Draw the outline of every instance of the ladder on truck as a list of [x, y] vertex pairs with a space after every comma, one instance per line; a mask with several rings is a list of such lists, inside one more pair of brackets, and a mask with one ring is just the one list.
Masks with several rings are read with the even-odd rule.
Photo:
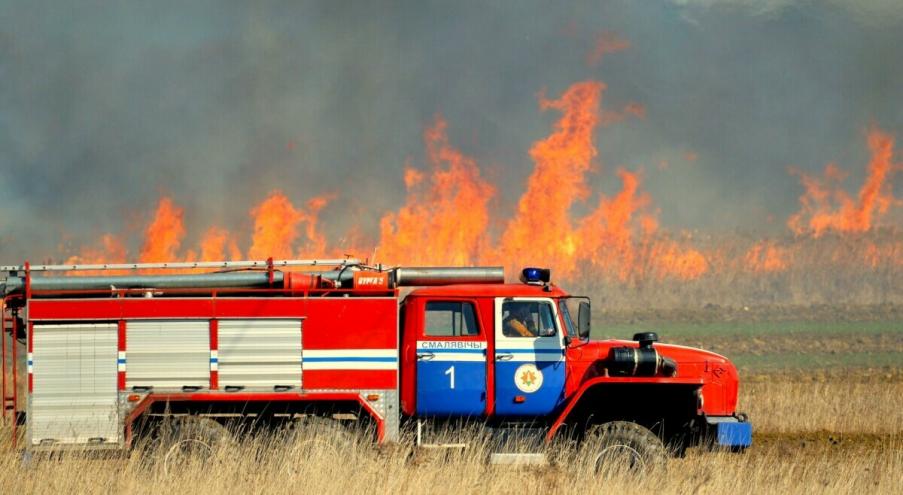
[[361, 261], [355, 258], [332, 259], [286, 260], [275, 260], [271, 259], [264, 260], [185, 262], [116, 263], [90, 264], [49, 264], [33, 265], [27, 262], [23, 265], [0, 265], [0, 272], [18, 272], [22, 271], [39, 272], [67, 271], [146, 270], [170, 269], [177, 270], [204, 269], [269, 269], [304, 266], [309, 267], [336, 267], [361, 265]]
[[2, 373], [0, 391], [0, 397], [2, 397], [2, 407], [0, 419], [4, 421], [9, 420], [11, 428], [14, 446], [16, 437], [16, 429], [19, 419], [17, 413], [18, 391], [18, 368], [17, 363], [18, 357], [16, 336], [17, 330], [17, 314], [11, 314], [7, 319], [7, 310], [4, 298], [0, 303], [0, 353], [0, 373]]

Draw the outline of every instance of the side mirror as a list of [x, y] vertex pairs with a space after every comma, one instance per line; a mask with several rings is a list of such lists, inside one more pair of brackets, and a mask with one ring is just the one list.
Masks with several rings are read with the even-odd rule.
[[589, 302], [580, 302], [578, 312], [578, 334], [581, 339], [588, 339], [590, 335], [591, 323], [591, 310]]

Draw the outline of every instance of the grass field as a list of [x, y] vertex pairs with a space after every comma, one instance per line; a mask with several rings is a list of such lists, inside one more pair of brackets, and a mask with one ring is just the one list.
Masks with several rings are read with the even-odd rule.
[[294, 443], [268, 436], [246, 438], [219, 449], [211, 462], [202, 464], [190, 458], [176, 463], [163, 461], [164, 453], [135, 451], [124, 458], [98, 459], [73, 454], [33, 460], [26, 468], [6, 443], [0, 455], [0, 493], [158, 493], [162, 492], [229, 493], [370, 493], [633, 493], [899, 493], [903, 484], [903, 323], [898, 320], [827, 322], [790, 320], [664, 323], [646, 319], [632, 323], [622, 321], [595, 326], [594, 331], [609, 337], [628, 338], [636, 331], [657, 330], [665, 342], [707, 347], [732, 358], [741, 368], [740, 410], [748, 412], [755, 426], [754, 447], [741, 455], [692, 449], [684, 459], [671, 459], [665, 469], [640, 477], [616, 469], [594, 476], [584, 457], [574, 454], [551, 466], [494, 466], [484, 462], [490, 450], [478, 434], [472, 435], [468, 449], [447, 453], [411, 449], [410, 442], [401, 445], [376, 447], [362, 434], [349, 439], [317, 434]]

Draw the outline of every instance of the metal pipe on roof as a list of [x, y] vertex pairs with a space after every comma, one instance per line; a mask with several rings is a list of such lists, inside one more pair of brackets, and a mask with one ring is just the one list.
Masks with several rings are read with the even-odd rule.
[[[210, 288], [265, 288], [270, 286], [269, 273], [241, 271], [202, 274], [158, 275], [90, 276], [54, 277], [31, 277], [31, 287], [32, 291], [65, 291], [127, 289], [187, 289]], [[11, 275], [5, 279], [3, 294], [10, 294], [25, 291], [25, 278]], [[282, 272], [275, 271], [273, 275], [273, 286], [281, 286], [284, 278]]]
[[[33, 291], [53, 292], [128, 289], [195, 289], [284, 287], [284, 272], [274, 271], [272, 281], [267, 272], [255, 271], [235, 271], [198, 274], [127, 275], [107, 276], [76, 276], [54, 277], [33, 276], [30, 283]], [[504, 267], [398, 267], [391, 271], [391, 287], [434, 286], [457, 284], [487, 284], [504, 282]], [[338, 288], [350, 288], [353, 283], [354, 272], [361, 269], [357, 266], [352, 265], [339, 270], [311, 272], [301, 272], [335, 282]], [[12, 275], [0, 281], [0, 293], [5, 295], [25, 292], [25, 277]]]
[[400, 267], [395, 269], [394, 274], [396, 286], [434, 286], [456, 284], [488, 284], [504, 282], [504, 267]]

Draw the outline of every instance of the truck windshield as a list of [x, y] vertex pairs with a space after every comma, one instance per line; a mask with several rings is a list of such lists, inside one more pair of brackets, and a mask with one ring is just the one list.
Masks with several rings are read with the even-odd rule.
[[576, 325], [572, 319], [570, 311], [568, 307], [568, 303], [572, 299], [563, 299], [559, 301], [559, 310], [563, 318], [566, 330], [568, 336], [573, 337], [577, 337], [577, 332]]

